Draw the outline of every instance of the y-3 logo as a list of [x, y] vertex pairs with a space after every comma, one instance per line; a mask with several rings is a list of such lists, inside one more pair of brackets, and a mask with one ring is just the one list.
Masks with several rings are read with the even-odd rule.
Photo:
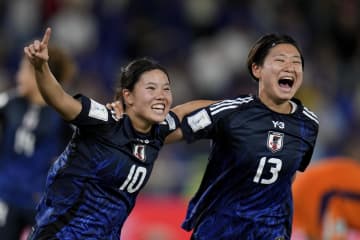
[[272, 121], [272, 122], [274, 126], [274, 128], [278, 128], [283, 129], [285, 128], [285, 126], [284, 122], [278, 121]]

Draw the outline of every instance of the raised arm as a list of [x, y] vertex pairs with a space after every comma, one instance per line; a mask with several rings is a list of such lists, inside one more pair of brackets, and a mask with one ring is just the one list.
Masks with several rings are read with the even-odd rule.
[[[190, 101], [180, 105], [178, 105], [171, 109], [178, 117], [180, 121], [188, 114], [196, 110], [207, 106], [211, 104], [216, 102], [217, 101], [209, 100], [193, 100], [195, 101]], [[181, 128], [176, 129], [176, 130], [166, 137], [165, 142], [165, 144], [171, 143], [179, 141], [183, 139], [183, 135], [181, 129]]]
[[50, 56], [48, 54], [48, 46], [51, 34], [51, 28], [47, 28], [41, 41], [36, 40], [31, 44], [25, 47], [24, 50], [25, 55], [26, 55], [34, 68], [37, 84], [41, 94], [47, 104], [54, 108], [64, 119], [68, 121], [74, 119], [80, 112], [82, 107], [81, 103], [65, 92], [61, 85], [58, 82], [53, 75], [49, 67], [48, 62]]

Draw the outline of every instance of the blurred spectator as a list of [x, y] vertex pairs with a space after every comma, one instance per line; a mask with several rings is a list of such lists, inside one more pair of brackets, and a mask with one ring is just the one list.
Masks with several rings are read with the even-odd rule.
[[97, 22], [91, 11], [94, 1], [92, 0], [65, 0], [62, 5], [49, 20], [48, 24], [52, 26], [54, 30], [53, 33], [53, 42], [58, 45], [66, 49], [76, 55], [92, 50], [98, 43], [98, 38], [99, 36]]
[[[44, 189], [47, 172], [51, 163], [61, 152], [70, 138], [72, 131], [69, 125], [64, 122], [56, 112], [47, 106], [36, 85], [35, 74], [31, 65], [27, 58], [23, 57], [20, 63], [16, 77], [16, 89], [7, 91], [0, 94], [0, 125], [3, 133], [0, 140], [0, 235], [2, 240], [16, 240], [20, 238], [21, 234], [25, 227], [33, 225], [35, 218], [35, 207]], [[55, 46], [49, 49], [52, 57], [49, 62], [57, 79], [65, 84], [69, 82], [73, 77], [75, 68], [69, 56]]]

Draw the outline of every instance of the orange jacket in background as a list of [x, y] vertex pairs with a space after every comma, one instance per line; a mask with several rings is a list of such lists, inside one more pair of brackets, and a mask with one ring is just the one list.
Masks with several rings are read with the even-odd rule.
[[[300, 231], [304, 233], [311, 239], [323, 239], [323, 228], [322, 224], [326, 221], [328, 223], [333, 221], [331, 220], [341, 219], [345, 221], [347, 227], [360, 230], [360, 163], [349, 158], [343, 157], [333, 157], [335, 158], [324, 159], [309, 166], [307, 170], [303, 173], [298, 173], [293, 185], [294, 211], [293, 227], [294, 231]], [[324, 232], [329, 233], [330, 230], [335, 230], [335, 226], [328, 225]]]

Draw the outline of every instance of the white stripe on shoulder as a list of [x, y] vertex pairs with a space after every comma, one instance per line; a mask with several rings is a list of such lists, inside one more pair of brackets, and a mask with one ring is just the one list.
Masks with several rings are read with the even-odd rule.
[[309, 118], [316, 122], [318, 125], [319, 123], [318, 117], [314, 114], [316, 113], [314, 113], [308, 109], [309, 108], [304, 107], [302, 113], [303, 111], [304, 116], [305, 115]]
[[224, 100], [220, 102], [214, 104], [210, 106], [210, 111], [211, 115], [215, 115], [220, 112], [228, 109], [232, 109], [236, 108], [245, 103], [247, 103], [251, 102], [254, 98], [250, 96], [246, 97], [241, 97], [231, 100]]
[[304, 105], [304, 110], [306, 111], [311, 115], [317, 119], [318, 119], [318, 118], [315, 113], [311, 111], [306, 107]]

